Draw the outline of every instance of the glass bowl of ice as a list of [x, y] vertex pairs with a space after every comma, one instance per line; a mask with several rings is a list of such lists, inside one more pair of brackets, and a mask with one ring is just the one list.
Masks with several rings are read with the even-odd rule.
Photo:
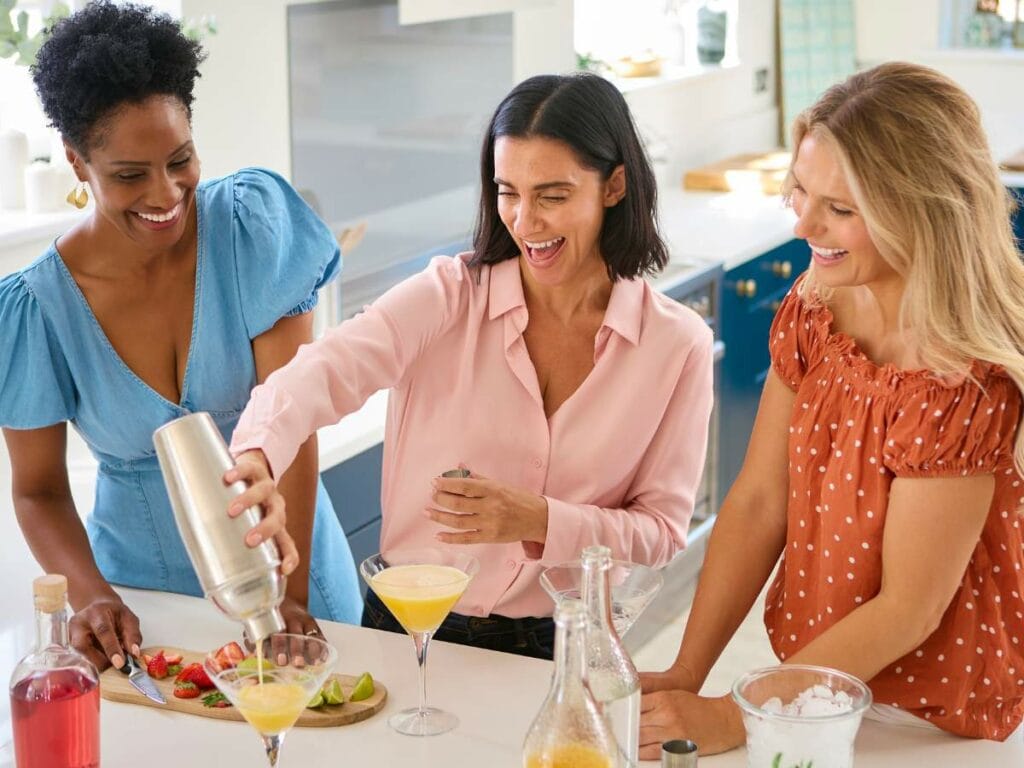
[[747, 767], [799, 768], [812, 765], [816, 768], [852, 768], [855, 738], [863, 715], [872, 702], [871, 692], [865, 684], [853, 676], [831, 668], [801, 665], [784, 665], [752, 671], [740, 677], [733, 686], [732, 695], [741, 709], [747, 736]]
[[[663, 583], [661, 572], [650, 567], [622, 560], [613, 560], [609, 576], [611, 591], [612, 617], [615, 628], [620, 637], [624, 635], [659, 591]], [[540, 576], [540, 583], [557, 606], [564, 599], [581, 599], [582, 572], [580, 560], [562, 563], [545, 569]]]

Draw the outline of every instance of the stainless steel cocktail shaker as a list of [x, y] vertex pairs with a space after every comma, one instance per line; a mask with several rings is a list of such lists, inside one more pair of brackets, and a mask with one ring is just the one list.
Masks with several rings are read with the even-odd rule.
[[280, 572], [280, 555], [272, 539], [250, 548], [243, 540], [247, 532], [261, 520], [258, 507], [251, 507], [235, 518], [229, 517], [227, 510], [230, 502], [247, 488], [242, 481], [226, 486], [222, 477], [234, 464], [227, 447], [212, 418], [206, 413], [194, 413], [167, 423], [154, 432], [153, 440], [179, 531], [206, 596], [226, 615], [244, 624], [249, 638], [254, 641], [285, 629], [278, 607], [284, 597], [285, 579]]

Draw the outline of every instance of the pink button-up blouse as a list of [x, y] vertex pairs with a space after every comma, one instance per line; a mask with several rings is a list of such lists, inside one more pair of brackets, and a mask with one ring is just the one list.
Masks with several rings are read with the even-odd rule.
[[[615, 281], [603, 323], [595, 338], [593, 369], [575, 393], [547, 419], [535, 371], [522, 336], [529, 320], [517, 258], [472, 272], [461, 257], [438, 257], [422, 272], [396, 286], [362, 312], [299, 350], [294, 360], [256, 387], [233, 436], [232, 453], [262, 448], [276, 477], [284, 473], [308, 435], [356, 410], [377, 390], [391, 388], [383, 448], [381, 551], [426, 546], [463, 546], [480, 561], [480, 570], [455, 610], [466, 615], [549, 616], [554, 607], [539, 583], [539, 574], [548, 565], [577, 558], [582, 548], [598, 542], [611, 547], [614, 557], [660, 567], [683, 547], [705, 456], [712, 397], [712, 333], [696, 314], [637, 279]], [[423, 516], [431, 501], [431, 478], [462, 463], [483, 476], [545, 496], [549, 512], [545, 543], [443, 545], [434, 539], [441, 526]]]

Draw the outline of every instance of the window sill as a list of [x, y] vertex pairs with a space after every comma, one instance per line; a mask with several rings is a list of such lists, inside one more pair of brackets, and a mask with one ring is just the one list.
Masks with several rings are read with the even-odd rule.
[[723, 75], [738, 68], [740, 64], [739, 60], [733, 59], [727, 59], [716, 65], [707, 65], [681, 66], [669, 64], [664, 64], [661, 75], [650, 77], [622, 77], [612, 74], [604, 75], [624, 94], [632, 92], [655, 90], [671, 86], [677, 83], [709, 80]]

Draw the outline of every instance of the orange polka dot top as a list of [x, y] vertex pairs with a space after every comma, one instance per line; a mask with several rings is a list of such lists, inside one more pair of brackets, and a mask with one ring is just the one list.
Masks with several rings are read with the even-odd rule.
[[1024, 484], [1013, 466], [1013, 444], [1022, 409], [1021, 393], [1002, 369], [976, 363], [975, 370], [985, 390], [969, 382], [947, 387], [923, 370], [910, 371], [872, 363], [849, 336], [831, 331], [832, 316], [826, 306], [806, 304], [792, 289], [781, 306], [772, 325], [770, 343], [773, 371], [797, 394], [790, 424], [787, 542], [781, 565], [767, 597], [765, 622], [775, 654], [784, 661], [881, 590], [882, 544], [890, 486], [895, 477], [931, 477], [994, 474], [997, 482], [990, 513], [960, 585], [937, 630], [923, 644], [879, 673], [870, 683], [876, 703], [894, 706], [926, 719], [945, 730], [965, 736], [1004, 740], [1024, 719], [1024, 590], [1022, 526], [1017, 510], [1024, 504]]

